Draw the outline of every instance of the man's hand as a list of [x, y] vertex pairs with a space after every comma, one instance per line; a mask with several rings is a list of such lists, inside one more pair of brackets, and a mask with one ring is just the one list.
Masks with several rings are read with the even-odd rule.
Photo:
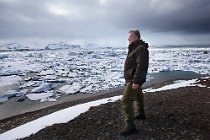
[[139, 88], [139, 84], [134, 84], [133, 82], [132, 87], [133, 90], [137, 90]]

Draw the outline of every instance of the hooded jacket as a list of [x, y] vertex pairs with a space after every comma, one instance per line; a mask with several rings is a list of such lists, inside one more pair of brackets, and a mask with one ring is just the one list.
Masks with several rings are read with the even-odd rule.
[[146, 83], [146, 77], [148, 69], [149, 59], [149, 57], [148, 44], [146, 43], [142, 40], [137, 40], [129, 45], [128, 50], [127, 58], [126, 58], [124, 66], [124, 76], [126, 83], [129, 82], [135, 82], [133, 83], [138, 84], [141, 86], [145, 81]]

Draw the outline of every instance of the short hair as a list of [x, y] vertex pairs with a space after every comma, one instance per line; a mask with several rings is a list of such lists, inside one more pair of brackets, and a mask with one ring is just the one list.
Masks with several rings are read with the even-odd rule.
[[137, 29], [135, 30], [130, 30], [129, 33], [134, 33], [140, 40], [141, 38], [140, 31]]

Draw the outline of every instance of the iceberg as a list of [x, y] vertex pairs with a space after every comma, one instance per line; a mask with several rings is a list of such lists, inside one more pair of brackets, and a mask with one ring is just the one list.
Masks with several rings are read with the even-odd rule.
[[9, 85], [18, 84], [19, 84], [19, 82], [23, 79], [19, 76], [13, 75], [9, 76], [1, 76], [0, 79], [0, 87]]
[[28, 91], [28, 89], [26, 89], [19, 91], [19, 92], [15, 90], [9, 90], [0, 96], [0, 103], [4, 103], [5, 102], [10, 98], [15, 97], [20, 97], [15, 101], [21, 101], [25, 100], [25, 96]]
[[15, 90], [8, 90], [8, 91], [1, 95], [1, 97], [5, 97], [9, 98], [16, 97], [17, 91]]
[[27, 94], [26, 97], [31, 100], [39, 100], [43, 102], [48, 98], [53, 96], [53, 93], [51, 92], [46, 92], [48, 93], [43, 93], [37, 94], [35, 93]]
[[60, 88], [59, 90], [64, 93], [67, 94], [74, 94], [78, 92], [79, 92], [82, 87], [79, 83], [73, 83], [73, 85], [66, 85]]
[[51, 83], [50, 85], [50, 83], [42, 82], [43, 83], [39, 86], [31, 90], [32, 93], [35, 93], [46, 92], [52, 89], [53, 89], [59, 85], [60, 84], [55, 83]]
[[0, 96], [0, 104], [1, 104], [7, 101], [8, 99], [8, 97], [4, 96]]

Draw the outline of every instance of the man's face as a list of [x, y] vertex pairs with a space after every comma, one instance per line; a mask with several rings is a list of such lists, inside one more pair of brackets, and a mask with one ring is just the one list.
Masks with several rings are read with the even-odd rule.
[[128, 35], [128, 39], [129, 45], [138, 39], [136, 35], [133, 33], [129, 33]]

